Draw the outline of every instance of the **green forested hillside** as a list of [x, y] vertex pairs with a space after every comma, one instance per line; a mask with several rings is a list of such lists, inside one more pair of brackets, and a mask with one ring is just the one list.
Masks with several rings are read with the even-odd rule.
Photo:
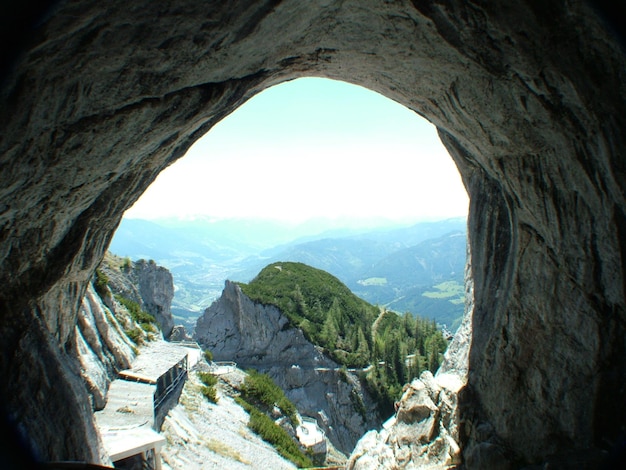
[[277, 262], [267, 266], [248, 284], [239, 284], [244, 293], [253, 300], [264, 304], [275, 305], [288, 317], [292, 325], [301, 329], [310, 341], [326, 349], [330, 357], [342, 364], [353, 367], [362, 367], [368, 364], [370, 358], [371, 326], [378, 314], [378, 308], [358, 298], [338, 279], [326, 272], [301, 263]]
[[276, 262], [267, 266], [248, 284], [239, 283], [243, 292], [254, 301], [278, 307], [289, 319], [292, 326], [300, 328], [311, 342], [322, 347], [329, 356], [337, 362], [347, 367], [361, 369], [361, 377], [385, 412], [391, 410], [394, 400], [398, 399], [403, 385], [427, 368], [434, 372], [438, 367], [447, 343], [433, 321], [413, 317], [411, 314], [399, 315], [372, 305], [354, 295], [350, 289], [329, 273], [300, 263]]

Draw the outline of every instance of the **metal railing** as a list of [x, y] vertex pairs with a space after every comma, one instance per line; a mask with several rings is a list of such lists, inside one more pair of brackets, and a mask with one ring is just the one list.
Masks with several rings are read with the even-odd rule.
[[179, 341], [170, 341], [170, 343], [180, 345], [184, 347], [188, 347], [198, 349], [202, 349], [200, 345], [196, 342], [194, 341], [190, 341], [183, 340]]
[[213, 374], [219, 375], [231, 372], [232, 370], [237, 368], [237, 363], [232, 361], [219, 361], [215, 362], [211, 362], [209, 366]]

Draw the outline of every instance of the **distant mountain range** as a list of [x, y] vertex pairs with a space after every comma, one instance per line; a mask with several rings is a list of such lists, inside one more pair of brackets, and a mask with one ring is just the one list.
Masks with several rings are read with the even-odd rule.
[[133, 259], [153, 259], [173, 272], [176, 291], [172, 308], [173, 314], [190, 327], [203, 310], [219, 296], [226, 279], [248, 283], [266, 265], [275, 261], [289, 261], [300, 262], [331, 273], [347, 285], [355, 294], [371, 303], [382, 305], [402, 313], [407, 311], [431, 318], [452, 328], [456, 327], [463, 313], [463, 277], [466, 254], [466, 222], [464, 218], [419, 223], [409, 226], [389, 226], [373, 229], [365, 225], [330, 229], [332, 222], [322, 219], [299, 225], [252, 219], [233, 219], [213, 220], [206, 218], [191, 220], [168, 220], [150, 221], [135, 219], [123, 219], [109, 248], [115, 254]]

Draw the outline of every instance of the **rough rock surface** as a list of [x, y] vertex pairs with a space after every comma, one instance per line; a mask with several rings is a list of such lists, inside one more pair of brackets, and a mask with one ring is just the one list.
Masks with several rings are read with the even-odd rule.
[[91, 398], [94, 411], [104, 407], [109, 384], [120, 370], [128, 368], [135, 356], [136, 346], [123, 331], [134, 329], [140, 332], [143, 339], [149, 339], [149, 335], [161, 337], [164, 332], [150, 333], [144, 332], [133, 319], [125, 307], [116, 300], [113, 294], [119, 294], [137, 303], [145, 310], [159, 312], [160, 324], [170, 325], [174, 323], [170, 312], [171, 300], [173, 296], [172, 277], [168, 270], [151, 262], [142, 261], [133, 263], [108, 253], [98, 268], [107, 278], [108, 284], [97, 289], [90, 283], [79, 309], [75, 336], [77, 356], [81, 366], [81, 373]]
[[380, 432], [374, 430], [370, 431], [360, 440], [349, 459], [347, 466], [347, 470], [391, 469], [444, 468], [461, 463], [461, 449], [454, 436], [458, 434], [457, 398], [459, 390], [465, 385], [456, 374], [443, 374], [434, 378], [430, 372], [426, 370], [419, 379], [415, 379], [407, 386], [398, 404], [397, 412]]
[[171, 305], [174, 294], [174, 287], [172, 274], [164, 266], [159, 266], [153, 261], [139, 260], [135, 262], [128, 260], [123, 261], [117, 257], [108, 254], [104, 261], [108, 261], [100, 265], [102, 270], [108, 277], [112, 291], [138, 303], [142, 309], [154, 316], [160, 326], [163, 336], [167, 339], [173, 330], [174, 322], [171, 311]]
[[[261, 469], [295, 469], [295, 465], [281, 457], [277, 451], [247, 427], [249, 416], [234, 400], [221, 380], [217, 385], [218, 403], [212, 404], [201, 393], [202, 384], [194, 371], [189, 375], [178, 404], [169, 412], [164, 421], [161, 433], [167, 440], [162, 452], [164, 463], [163, 468], [177, 470], [200, 470], [219, 469], [238, 470]], [[244, 374], [236, 370], [233, 374]]]
[[359, 438], [368, 430], [380, 426], [380, 420], [376, 412], [362, 416], [355, 405], [355, 400], [361, 400], [367, 410], [375, 409], [373, 402], [353, 373], [342, 371], [339, 365], [322, 354], [321, 350], [308, 341], [300, 330], [289, 326], [289, 320], [275, 306], [267, 306], [254, 302], [244, 294], [236, 283], [227, 280], [222, 295], [198, 318], [193, 337], [198, 343], [212, 352], [215, 361], [235, 361], [242, 368], [252, 367], [270, 375], [303, 415], [314, 417], [334, 446], [346, 454], [350, 453]]
[[337, 365], [326, 357], [306, 339], [300, 330], [290, 327], [288, 319], [275, 307], [254, 302], [243, 293], [237, 284], [231, 281], [226, 281], [222, 294], [198, 319], [193, 334], [193, 338], [213, 353], [214, 361], [234, 361], [245, 367], [256, 366], [263, 366], [269, 363], [289, 367], [294, 364], [310, 368], [321, 367], [332, 367]]
[[78, 356], [81, 366], [81, 372], [93, 401], [94, 410], [103, 409], [106, 403], [106, 394], [109, 386], [118, 371], [129, 368], [134, 357], [133, 344], [126, 335], [110, 309], [90, 285], [87, 290], [79, 311], [76, 337]]
[[467, 465], [491, 453], [517, 465], [542, 463], [555, 454], [617, 448], [626, 418], [626, 159], [626, 64], [619, 3], [576, 0], [480, 2], [425, 0], [379, 2], [372, 0], [280, 1], [77, 1], [34, 2], [11, 0], [17, 16], [4, 15], [0, 79], [0, 364], [2, 414], [20, 429], [41, 459], [102, 461], [74, 349], [77, 316], [87, 285], [123, 213], [164, 169], [211, 127], [260, 90], [289, 79], [310, 75], [341, 79], [374, 89], [433, 121], [459, 169], [471, 199], [468, 230], [472, 253], [475, 302], [467, 388], [460, 411], [466, 424], [462, 443]]
[[194, 340], [187, 332], [183, 325], [175, 325], [173, 328], [169, 338], [170, 341], [189, 341]]

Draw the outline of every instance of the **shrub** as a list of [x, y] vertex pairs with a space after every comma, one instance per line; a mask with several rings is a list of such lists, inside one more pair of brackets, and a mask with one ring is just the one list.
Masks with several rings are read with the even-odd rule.
[[105, 297], [108, 292], [108, 286], [109, 278], [100, 270], [96, 268], [95, 276], [95, 280], [94, 287], [96, 291], [100, 297]]
[[198, 376], [202, 383], [207, 386], [214, 386], [216, 385], [218, 381], [217, 377], [208, 372], [198, 372]]
[[267, 409], [271, 409], [276, 406], [288, 417], [294, 426], [298, 426], [297, 410], [295, 406], [284, 394], [281, 388], [277, 386], [267, 374], [263, 374], [253, 370], [247, 370], [248, 375], [241, 388], [241, 393], [246, 400], [264, 405]]
[[133, 328], [131, 329], [124, 330], [125, 333], [134, 343], [139, 345], [143, 343], [143, 334], [140, 328]]
[[204, 357], [207, 362], [212, 362], [213, 360], [213, 355], [211, 351], [207, 350], [206, 349], [203, 353]]
[[300, 468], [313, 467], [313, 462], [303, 454], [299, 447], [284, 429], [279, 426], [270, 418], [255, 407], [246, 402], [242, 399], [238, 399], [238, 403], [244, 402], [245, 406], [241, 405], [250, 413], [250, 419], [248, 426], [251, 430], [260, 436], [264, 440], [274, 446], [281, 455], [291, 461]]
[[342, 366], [338, 371], [338, 375], [340, 380], [345, 383], [348, 383], [347, 368], [344, 366]]
[[201, 388], [201, 392], [205, 398], [206, 398], [213, 403], [217, 403], [218, 402], [217, 391], [215, 387], [213, 386], [204, 386]]
[[131, 269], [132, 265], [131, 259], [129, 257], [125, 257], [122, 264], [122, 269], [127, 272]]
[[154, 324], [152, 323], [141, 322], [140, 325], [140, 326], [145, 332], [150, 333], [156, 333], [157, 330]]
[[204, 384], [201, 389], [201, 393], [210, 401], [214, 403], [218, 402], [216, 387], [215, 387], [218, 381], [217, 377], [207, 372], [198, 372], [197, 374], [200, 380]]
[[246, 401], [240, 396], [235, 396], [234, 401], [242, 407], [246, 412], [250, 413], [253, 407]]
[[352, 403], [354, 409], [362, 418], [365, 423], [367, 420], [367, 414], [365, 406], [361, 396], [355, 389], [352, 389], [350, 393], [350, 399]]
[[[141, 325], [144, 330], [148, 331], [148, 327], [143, 325], [156, 325], [156, 320], [154, 316], [148, 313], [141, 309], [140, 305], [132, 300], [124, 297], [120, 295], [115, 295], [115, 299], [127, 309], [133, 320]], [[152, 326], [152, 331], [154, 331], [155, 326]]]

